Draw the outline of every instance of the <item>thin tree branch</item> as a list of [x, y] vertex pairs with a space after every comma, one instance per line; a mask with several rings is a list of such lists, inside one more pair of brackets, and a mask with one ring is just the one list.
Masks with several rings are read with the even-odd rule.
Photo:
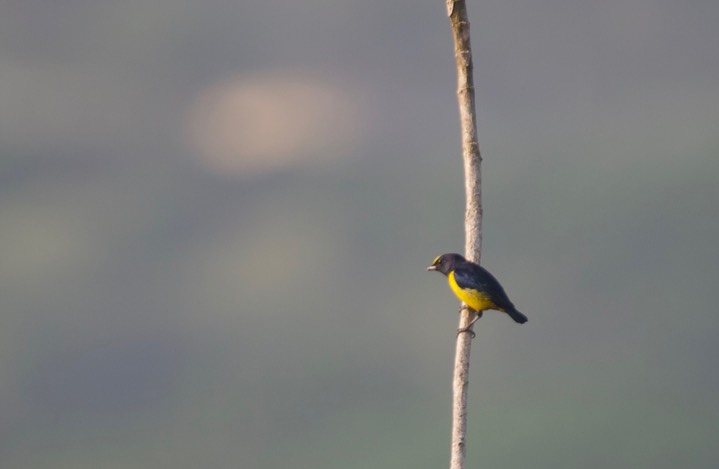
[[[465, 257], [469, 260], [479, 263], [481, 251], [481, 224], [482, 220], [480, 155], [477, 134], [473, 77], [473, 68], [467, 12], [465, 0], [445, 0], [454, 40], [454, 46], [458, 80], [457, 92], [460, 120], [465, 179], [466, 206], [465, 219]], [[463, 469], [466, 455], [467, 402], [468, 381], [472, 333], [461, 333], [457, 336], [453, 383], [453, 409], [450, 469]], [[465, 328], [470, 322], [473, 313], [465, 307], [460, 314], [460, 329]]]

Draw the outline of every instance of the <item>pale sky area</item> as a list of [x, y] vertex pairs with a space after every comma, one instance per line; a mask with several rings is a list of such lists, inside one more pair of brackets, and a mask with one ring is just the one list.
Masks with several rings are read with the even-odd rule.
[[[320, 468], [448, 467], [452, 370], [458, 304], [441, 276], [424, 271], [437, 254], [463, 250], [464, 196], [452, 39], [443, 1], [278, 0], [273, 2], [172, 0], [6, 0], [0, 3], [0, 357], [0, 465], [1, 469]], [[501, 313], [488, 312], [476, 325], [469, 393], [468, 467], [713, 469], [719, 465], [719, 371], [719, 287], [719, 2], [712, 0], [547, 1], [469, 1], [483, 170], [484, 226], [482, 264], [495, 274], [529, 322], [520, 326]]]

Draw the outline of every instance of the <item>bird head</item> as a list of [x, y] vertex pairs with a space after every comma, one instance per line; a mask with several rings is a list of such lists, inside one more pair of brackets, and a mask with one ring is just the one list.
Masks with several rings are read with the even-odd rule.
[[437, 271], [447, 275], [454, 270], [457, 264], [464, 262], [466, 262], [465, 258], [459, 254], [453, 253], [446, 253], [435, 258], [431, 266], [426, 269], [429, 271]]

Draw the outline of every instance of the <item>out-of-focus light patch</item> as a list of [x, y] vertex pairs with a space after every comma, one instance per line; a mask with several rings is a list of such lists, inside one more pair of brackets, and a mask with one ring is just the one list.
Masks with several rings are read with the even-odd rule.
[[209, 87], [201, 92], [190, 108], [188, 135], [203, 165], [216, 172], [233, 175], [257, 174], [308, 163], [322, 163], [338, 158], [362, 133], [361, 103], [357, 93], [324, 79], [284, 72], [270, 74], [242, 76]]

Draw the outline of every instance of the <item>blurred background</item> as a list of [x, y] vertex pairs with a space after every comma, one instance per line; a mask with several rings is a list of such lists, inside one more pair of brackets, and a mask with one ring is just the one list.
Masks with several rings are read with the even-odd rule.
[[[463, 249], [464, 200], [452, 41], [443, 1], [282, 0], [278, 1], [176, 0], [5, 0], [0, 3], [0, 466], [5, 469], [146, 468], [434, 468], [448, 465], [452, 366], [458, 305], [441, 276], [424, 271], [436, 254]], [[719, 3], [713, 0], [547, 1], [469, 1], [483, 165], [484, 225], [483, 264], [499, 278], [529, 322], [521, 327], [499, 313], [488, 313], [478, 324], [471, 369], [468, 467], [709, 468], [719, 464], [719, 343], [719, 86]]]

